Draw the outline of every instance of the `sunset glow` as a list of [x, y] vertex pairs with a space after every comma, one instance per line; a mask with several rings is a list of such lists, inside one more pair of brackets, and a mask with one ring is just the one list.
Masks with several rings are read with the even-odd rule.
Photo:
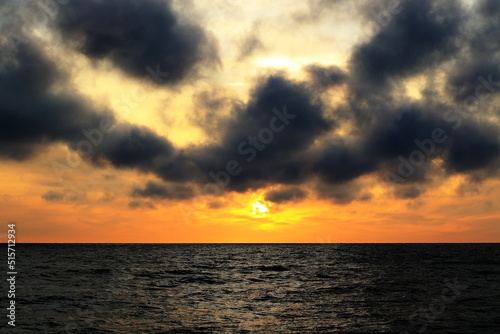
[[260, 202], [257, 202], [252, 204], [253, 210], [252, 209], [252, 214], [258, 216], [265, 216], [269, 211], [267, 207], [268, 206], [266, 206]]

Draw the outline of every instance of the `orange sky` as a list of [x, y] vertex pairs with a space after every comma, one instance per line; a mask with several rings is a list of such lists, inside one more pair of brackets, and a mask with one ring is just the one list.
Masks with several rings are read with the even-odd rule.
[[[86, 166], [74, 173], [80, 177], [65, 181], [73, 185], [61, 186], [70, 198], [54, 202], [41, 198], [47, 186], [55, 183], [47, 165], [35, 168], [11, 162], [2, 175], [2, 184], [6, 184], [10, 191], [2, 196], [0, 218], [3, 222], [15, 221], [17, 225], [17, 242], [131, 242], [136, 243], [151, 242], [155, 243], [172, 242], [300, 242], [310, 243], [363, 242], [498, 242], [500, 214], [494, 204], [500, 193], [499, 181], [487, 183], [481, 192], [472, 191], [462, 195], [456, 195], [456, 189], [461, 183], [460, 177], [446, 182], [439, 187], [414, 200], [395, 199], [389, 189], [379, 185], [368, 177], [366, 182], [373, 184], [371, 191], [373, 198], [367, 201], [355, 201], [348, 204], [336, 204], [328, 200], [309, 199], [298, 203], [286, 204], [274, 204], [263, 200], [262, 192], [232, 193], [216, 198], [208, 196], [185, 201], [157, 202], [154, 209], [146, 208], [132, 209], [127, 207], [127, 196], [128, 186], [124, 182], [135, 184], [142, 178], [133, 172], [117, 173], [111, 170], [84, 171]], [[253, 205], [259, 202], [271, 207], [257, 211]], [[214, 209], [208, 206], [214, 202], [220, 203], [221, 207]], [[108, 179], [110, 175], [115, 175], [115, 179]], [[97, 188], [92, 183], [101, 184]]]

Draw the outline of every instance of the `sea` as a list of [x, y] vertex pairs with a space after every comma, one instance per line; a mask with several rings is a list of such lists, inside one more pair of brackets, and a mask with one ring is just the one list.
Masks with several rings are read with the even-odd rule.
[[[500, 334], [500, 244], [16, 244], [16, 327], [8, 326], [5, 314], [0, 333], [309, 333], [461, 333]], [[6, 292], [7, 287], [3, 279], [2, 289]], [[2, 307], [5, 313], [8, 301]]]

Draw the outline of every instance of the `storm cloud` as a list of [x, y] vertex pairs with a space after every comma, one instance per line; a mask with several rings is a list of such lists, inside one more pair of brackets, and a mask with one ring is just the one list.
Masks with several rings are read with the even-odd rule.
[[[302, 67], [308, 76], [297, 78], [284, 72], [268, 71], [253, 78], [247, 101], [225, 97], [223, 89], [195, 93], [192, 104], [208, 110], [199, 123], [209, 133], [216, 133], [215, 140], [179, 148], [167, 135], [141, 125], [118, 121], [112, 109], [96, 109], [91, 102], [68, 88], [68, 74], [50, 57], [50, 53], [35, 43], [21, 43], [16, 54], [8, 43], [0, 43], [0, 158], [22, 161], [31, 158], [49, 145], [63, 143], [95, 166], [109, 166], [119, 169], [134, 169], [157, 179], [131, 189], [131, 208], [152, 208], [151, 200], [185, 200], [195, 195], [190, 186], [200, 187], [212, 182], [227, 191], [241, 192], [272, 187], [265, 195], [266, 200], [277, 203], [296, 201], [312, 195], [342, 203], [370, 198], [359, 179], [364, 176], [383, 178], [385, 172], [398, 173], [401, 164], [412, 163], [417, 156], [423, 157], [409, 177], [403, 176], [405, 185], [396, 185], [395, 196], [404, 199], [413, 199], [423, 194], [432, 181], [433, 173], [446, 176], [460, 174], [468, 176], [481, 172], [490, 177], [496, 177], [500, 163], [500, 131], [496, 117], [500, 114], [496, 97], [500, 73], [497, 14], [498, 7], [495, 1], [482, 1], [467, 14], [458, 2], [406, 0], [401, 2], [401, 11], [367, 41], [355, 46], [345, 68], [313, 63]], [[147, 66], [168, 72], [160, 88], [166, 90], [195, 77], [201, 68], [218, 66], [219, 61], [216, 43], [202, 26], [179, 18], [168, 1], [92, 1], [73, 1], [60, 8], [56, 26], [64, 41], [92, 60], [107, 59], [127, 75], [137, 78], [148, 75]], [[428, 75], [428, 81], [415, 98], [405, 95], [404, 80], [418, 74]], [[465, 110], [464, 100], [476, 96], [476, 110]], [[46, 192], [42, 197], [49, 201], [61, 200], [57, 193]], [[444, 90], [433, 89], [437, 77], [445, 79]], [[112, 127], [101, 132], [103, 120]], [[328, 91], [336, 102], [332, 104], [324, 92]], [[437, 130], [443, 140], [434, 140]], [[255, 46], [250, 39], [248, 53]]]
[[193, 155], [202, 170], [217, 172], [226, 168], [226, 162], [233, 160], [237, 161], [243, 171], [228, 184], [228, 188], [232, 190], [244, 191], [248, 188], [260, 187], [270, 182], [294, 183], [304, 179], [308, 175], [307, 162], [301, 161], [302, 154], [306, 152], [315, 139], [326, 133], [334, 127], [333, 122], [324, 117], [324, 107], [321, 102], [314, 99], [314, 94], [308, 90], [305, 84], [291, 80], [279, 74], [259, 78], [247, 104], [243, 106], [236, 105], [232, 112], [232, 117], [227, 124], [227, 128], [223, 129], [224, 134], [220, 144], [214, 145], [197, 150]]
[[81, 52], [92, 59], [107, 59], [124, 71], [136, 77], [143, 78], [151, 71], [167, 72], [168, 76], [156, 79], [159, 84], [173, 84], [197, 74], [198, 69], [205, 67], [214, 68], [220, 64], [216, 41], [201, 26], [193, 23], [187, 23], [185, 19], [181, 20], [173, 10], [171, 1], [149, 0], [112, 0], [106, 1], [90, 0], [88, 1], [72, 1], [62, 7], [57, 24], [66, 41], [74, 43]]
[[390, 17], [390, 22], [384, 27], [369, 41], [356, 47], [351, 60], [351, 71], [360, 79], [374, 83], [383, 84], [392, 77], [399, 77], [413, 74], [444, 60], [458, 50], [456, 39], [462, 19], [462, 12], [459, 2], [422, 0], [418, 1], [408, 0], [400, 2], [401, 12]]
[[297, 201], [306, 198], [308, 194], [308, 192], [300, 188], [296, 187], [289, 187], [291, 188], [286, 188], [274, 190], [267, 192], [264, 198], [266, 201], [270, 201], [276, 203], [283, 203], [291, 201]]
[[56, 92], [52, 89], [55, 84], [65, 80], [64, 74], [44, 55], [43, 51], [30, 44], [23, 44], [19, 46], [19, 51], [15, 57], [12, 50], [8, 44], [1, 44], [0, 51], [2, 56], [0, 70], [0, 133], [0, 156], [20, 160], [29, 158], [44, 148], [44, 145], [59, 141], [66, 142], [76, 141], [82, 138], [82, 130], [99, 127], [100, 121], [104, 118], [115, 119], [109, 110], [98, 111], [93, 109], [91, 105], [71, 92], [67, 91]]
[[304, 69], [310, 76], [312, 81], [315, 88], [327, 88], [336, 86], [341, 84], [345, 82], [347, 78], [346, 74], [343, 70], [336, 66], [328, 66], [328, 67], [317, 65], [309, 65]]
[[138, 197], [154, 199], [188, 199], [194, 196], [195, 194], [191, 188], [181, 185], [167, 185], [159, 182], [153, 181], [148, 181], [144, 188], [135, 187], [130, 195], [133, 197]]

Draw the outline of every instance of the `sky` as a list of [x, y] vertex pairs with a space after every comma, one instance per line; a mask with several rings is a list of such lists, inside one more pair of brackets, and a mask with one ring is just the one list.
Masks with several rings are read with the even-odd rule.
[[15, 222], [17, 242], [201, 243], [210, 242], [289, 242], [293, 243], [380, 242], [500, 242], [500, 13], [500, 3], [495, 0], [459, 1], [401, 0], [374, 1], [312, 0], [307, 1], [179, 0], [49, 0], [41, 1], [2, 1], [0, 10], [0, 223]]

